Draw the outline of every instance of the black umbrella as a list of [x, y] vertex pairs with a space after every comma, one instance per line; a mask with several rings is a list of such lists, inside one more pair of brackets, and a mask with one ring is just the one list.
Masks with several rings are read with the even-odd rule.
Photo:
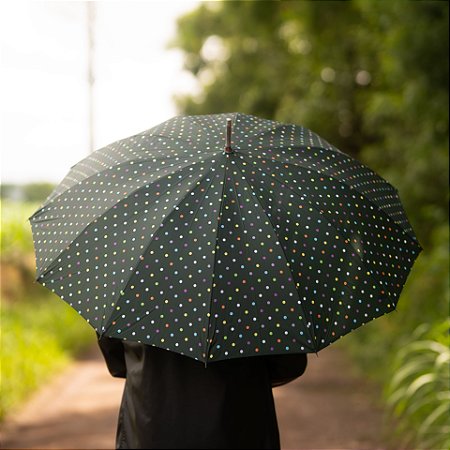
[[36, 252], [37, 280], [75, 308], [99, 334], [150, 344], [206, 361], [214, 361], [243, 356], [317, 351], [359, 326], [394, 309], [409, 272], [421, 249], [402, 207], [397, 190], [377, 174], [306, 128], [235, 113], [214, 115], [175, 117], [149, 130], [101, 148], [74, 166], [45, 202], [30, 218]]

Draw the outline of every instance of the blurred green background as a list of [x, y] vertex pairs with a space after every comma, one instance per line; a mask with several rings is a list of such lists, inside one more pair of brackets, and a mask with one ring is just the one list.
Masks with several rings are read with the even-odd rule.
[[[25, 186], [2, 186], [1, 213], [1, 307], [1, 379], [0, 420], [17, 407], [37, 388], [42, 385], [61, 369], [74, 357], [93, 343], [95, 334], [88, 324], [68, 305], [35, 281], [35, 263], [30, 223], [26, 220], [40, 205], [36, 198], [37, 192], [45, 197], [53, 185], [46, 183], [33, 183]], [[22, 200], [12, 200], [7, 197], [20, 191]]]
[[[195, 93], [176, 97], [179, 114], [204, 114], [237, 111], [308, 127], [343, 151], [350, 154], [375, 170], [397, 188], [413, 227], [424, 249], [414, 266], [399, 302], [397, 312], [369, 323], [351, 334], [339, 343], [379, 387], [386, 406], [386, 414], [399, 424], [394, 433], [400, 443], [411, 448], [450, 449], [449, 329], [448, 124], [448, 1], [382, 1], [354, 0], [350, 1], [243, 1], [203, 2], [193, 11], [181, 17], [170, 46], [182, 51], [185, 68], [198, 80]], [[54, 187], [49, 182], [31, 185], [2, 185], [1, 265], [2, 269], [2, 390], [1, 416], [17, 404], [50, 373], [92, 342], [92, 330], [63, 302], [55, 302], [53, 295], [34, 283], [34, 261], [30, 228], [26, 219]], [[63, 320], [54, 324], [55, 314]]]

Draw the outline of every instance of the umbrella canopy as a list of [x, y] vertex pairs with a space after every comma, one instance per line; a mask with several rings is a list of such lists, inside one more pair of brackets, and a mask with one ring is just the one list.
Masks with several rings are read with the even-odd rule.
[[75, 165], [38, 210], [30, 217], [36, 254], [37, 281], [53, 291], [82, 315], [100, 335], [137, 341], [180, 353], [202, 361], [215, 361], [243, 356], [306, 352], [316, 352], [361, 325], [394, 309], [412, 266], [421, 249], [402, 206], [397, 190], [373, 171], [302, 126], [281, 123], [239, 113], [175, 117], [144, 132], [119, 141], [96, 151]]

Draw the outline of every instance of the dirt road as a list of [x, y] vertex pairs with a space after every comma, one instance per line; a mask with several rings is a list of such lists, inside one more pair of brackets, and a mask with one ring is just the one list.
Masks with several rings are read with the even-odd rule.
[[[377, 393], [362, 379], [355, 375], [341, 350], [335, 345], [320, 352], [319, 356], [309, 355], [308, 369], [304, 376], [288, 385], [274, 389], [282, 444], [283, 449], [322, 450], [384, 450], [388, 448], [383, 438], [382, 415], [377, 403]], [[10, 449], [113, 449], [117, 416], [124, 381], [110, 377], [99, 352], [95, 349], [84, 359], [77, 361], [37, 394], [17, 413], [2, 424], [0, 438], [1, 448]]]

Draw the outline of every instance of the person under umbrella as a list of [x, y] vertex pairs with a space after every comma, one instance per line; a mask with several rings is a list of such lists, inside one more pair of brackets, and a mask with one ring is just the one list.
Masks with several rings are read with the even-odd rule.
[[126, 378], [117, 427], [116, 449], [280, 449], [280, 438], [272, 388], [288, 383], [303, 374], [307, 365], [307, 357], [305, 353], [287, 355], [241, 358], [217, 362], [206, 365], [189, 357], [153, 346], [106, 337], [101, 337], [98, 342], [111, 376]]
[[[99, 346], [112, 376], [126, 379], [120, 410], [116, 436], [116, 448], [121, 449], [257, 449], [280, 449], [280, 438], [272, 388], [286, 384], [301, 376], [306, 371], [307, 357], [305, 353], [259, 357], [238, 358], [216, 362], [208, 366], [189, 357], [150, 345], [101, 336], [97, 333]], [[228, 121], [226, 153], [231, 153], [231, 125]]]
[[303, 127], [235, 113], [177, 117], [99, 150], [78, 163], [30, 219], [36, 253], [37, 279], [78, 311], [94, 327], [111, 373], [127, 378], [119, 425], [118, 446], [189, 448], [278, 448], [279, 438], [271, 388], [301, 376], [306, 367], [306, 353], [315, 353], [367, 322], [394, 310], [413, 264], [421, 250], [395, 188], [370, 169]]

